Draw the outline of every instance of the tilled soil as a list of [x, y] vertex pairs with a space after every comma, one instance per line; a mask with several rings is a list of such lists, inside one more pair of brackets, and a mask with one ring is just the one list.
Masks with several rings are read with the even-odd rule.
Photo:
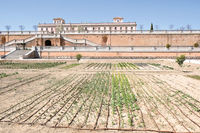
[[[187, 70], [187, 73], [180, 71], [175, 63], [161, 60], [157, 62], [162, 65], [152, 64], [156, 62], [141, 61], [132, 62], [127, 60], [125, 64], [111, 63], [108, 60], [100, 62], [88, 63], [82, 62], [82, 64], [69, 69], [63, 69], [63, 65], [55, 68], [22, 70], [16, 69], [0, 69], [0, 73], [12, 73], [19, 72], [17, 74], [6, 77], [0, 79], [0, 132], [57, 132], [109, 132], [129, 132], [133, 131], [138, 132], [200, 132], [200, 89], [199, 85], [200, 81], [189, 77], [187, 75], [199, 72], [199, 65], [187, 64], [182, 69]], [[132, 105], [129, 104], [130, 99], [128, 89], [131, 88], [132, 94], [136, 97], [136, 101], [132, 101]], [[173, 70], [162, 66], [164, 65], [174, 68]], [[133, 65], [129, 63], [134, 63]]]

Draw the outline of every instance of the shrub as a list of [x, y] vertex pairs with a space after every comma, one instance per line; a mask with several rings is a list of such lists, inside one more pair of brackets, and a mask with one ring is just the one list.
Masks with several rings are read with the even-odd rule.
[[81, 54], [77, 54], [76, 57], [77, 61], [79, 62], [82, 57], [82, 55]]
[[198, 43], [194, 43], [194, 47], [199, 47], [199, 44]]
[[166, 48], [168, 49], [172, 46], [170, 44], [166, 44]]
[[184, 62], [186, 58], [185, 59], [185, 55], [180, 55], [180, 56], [176, 58], [176, 63], [177, 61], [178, 65], [182, 67], [183, 63]]

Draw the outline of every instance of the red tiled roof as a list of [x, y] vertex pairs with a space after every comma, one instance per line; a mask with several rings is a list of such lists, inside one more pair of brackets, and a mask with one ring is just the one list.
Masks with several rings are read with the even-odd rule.
[[[96, 25], [99, 26], [97, 25], [102, 26], [110, 26], [114, 25], [112, 26], [119, 25], [136, 25], [136, 22], [121, 22], [117, 23], [109, 22], [111, 23], [106, 22], [108, 23], [71, 23], [63, 24], [64, 26], [71, 25], [80, 25], [91, 26], [89, 25], [93, 26]], [[56, 26], [56, 24], [51, 23], [49, 24], [40, 24], [37, 26]]]
[[52, 20], [65, 20], [62, 18], [55, 18]]
[[112, 19], [125, 19], [122, 17], [115, 17]]

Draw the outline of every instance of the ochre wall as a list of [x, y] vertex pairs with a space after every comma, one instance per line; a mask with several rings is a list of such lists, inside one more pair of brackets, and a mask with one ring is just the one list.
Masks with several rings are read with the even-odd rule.
[[[0, 56], [3, 56], [4, 55], [4, 51], [0, 51]], [[5, 54], [9, 53], [9, 51], [5, 51]]]
[[[10, 36], [6, 35], [0, 35], [0, 39], [1, 39], [2, 36], [5, 36], [6, 40], [6, 42], [14, 40], [20, 40], [29, 38], [33, 36], [34, 35], [8, 35]], [[0, 41], [0, 45], [2, 43], [1, 40]]]
[[183, 54], [187, 57], [192, 57], [197, 58], [195, 57], [200, 57], [200, 53], [196, 52], [197, 53], [188, 53], [190, 52], [184, 53], [167, 52], [165, 53], [158, 52], [154, 53], [148, 52], [143, 53], [137, 52], [131, 52], [133, 53], [129, 52], [48, 52], [44, 51], [46, 52], [41, 52], [41, 56], [42, 58], [46, 58], [63, 57], [74, 57], [78, 54], [80, 54], [84, 57], [176, 57]]
[[[75, 39], [86, 39], [90, 41], [98, 44], [110, 46], [110, 42], [111, 44], [111, 46], [165, 46], [166, 44], [170, 44], [173, 46], [192, 46], [195, 44], [193, 43], [199, 42], [200, 44], [200, 34], [134, 34], [108, 35], [99, 34], [97, 35], [92, 34], [86, 35], [76, 34], [74, 35], [64, 35], [64, 36]], [[49, 39], [50, 40], [51, 40], [53, 46], [58, 46], [63, 45], [67, 46], [71, 46], [74, 44], [71, 44], [71, 43], [58, 38]], [[44, 41], [48, 39], [38, 39], [36, 40], [34, 40], [28, 44], [26, 45], [28, 46], [44, 45], [43, 46], [45, 45]], [[29, 38], [32, 36], [30, 35], [10, 35], [9, 38], [10, 41], [15, 39], [18, 40]], [[104, 43], [102, 38], [103, 36], [107, 36], [107, 42], [106, 44]], [[4, 36], [6, 37], [6, 41], [8, 41], [8, 36]], [[0, 39], [0, 41], [0, 46], [2, 43]], [[1, 39], [1, 34], [0, 37]]]
[[[165, 46], [166, 44], [170, 44], [173, 46], [193, 46], [195, 42], [200, 42], [200, 34], [158, 34], [160, 35], [154, 34], [137, 34], [131, 35], [106, 35], [107, 37], [108, 39], [106, 45], [110, 45], [110, 41], [111, 42], [111, 46]], [[64, 35], [67, 37], [75, 39], [85, 39], [89, 40], [98, 44], [104, 45], [102, 39], [103, 36], [106, 36], [104, 35]], [[110, 39], [111, 37], [111, 41]]]

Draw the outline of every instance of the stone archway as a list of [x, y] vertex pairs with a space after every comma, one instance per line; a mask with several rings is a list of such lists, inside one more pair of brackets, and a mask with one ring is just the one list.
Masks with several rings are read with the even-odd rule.
[[46, 40], [45, 42], [45, 46], [52, 46], [51, 41], [50, 40]]

